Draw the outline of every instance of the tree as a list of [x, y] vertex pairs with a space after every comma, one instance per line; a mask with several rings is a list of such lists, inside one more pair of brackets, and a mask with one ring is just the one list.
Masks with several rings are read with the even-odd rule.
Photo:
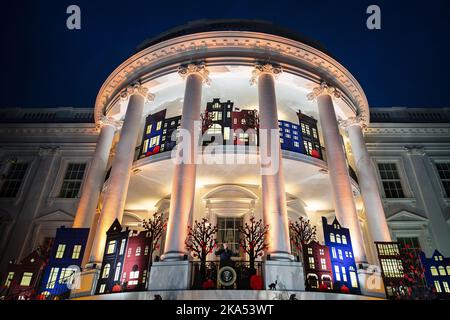
[[149, 266], [153, 265], [152, 264], [154, 251], [158, 249], [160, 240], [163, 232], [167, 226], [167, 219], [164, 218], [162, 214], [158, 213], [154, 213], [153, 217], [143, 221], [143, 226], [147, 233], [149, 233], [150, 242], [149, 253], [150, 261]]
[[202, 218], [202, 220], [200, 221], [195, 220], [193, 226], [188, 226], [188, 233], [187, 238], [185, 242], [186, 249], [191, 253], [194, 258], [198, 258], [201, 262], [200, 267], [200, 271], [201, 279], [204, 280], [206, 275], [206, 263], [207, 255], [211, 253], [217, 245], [217, 241], [215, 237], [218, 230], [217, 226], [212, 226], [206, 218]]
[[203, 134], [209, 130], [212, 126], [213, 122], [213, 113], [206, 111], [200, 115], [202, 124], [202, 134]]
[[261, 218], [258, 222], [253, 215], [248, 222], [250, 223], [246, 223], [238, 229], [241, 236], [240, 239], [240, 245], [244, 252], [248, 254], [250, 263], [250, 269], [254, 270], [254, 263], [256, 258], [261, 256], [265, 253], [263, 252], [268, 249], [268, 243], [266, 237], [268, 232], [269, 226], [263, 223]]
[[399, 288], [403, 288], [403, 291], [397, 290], [394, 294], [394, 299], [411, 300], [422, 300], [433, 299], [434, 297], [432, 290], [426, 285], [425, 276], [425, 270], [420, 259], [420, 254], [418, 249], [414, 249], [407, 245], [400, 246], [400, 255], [403, 266], [403, 278], [399, 284]]
[[316, 227], [311, 225], [309, 220], [303, 217], [299, 217], [297, 221], [289, 223], [290, 233], [290, 237], [293, 244], [301, 253], [304, 245], [308, 244], [311, 242], [316, 240]]
[[246, 112], [244, 116], [245, 122], [245, 130], [252, 129], [259, 129], [259, 119], [258, 112], [256, 109], [251, 112]]

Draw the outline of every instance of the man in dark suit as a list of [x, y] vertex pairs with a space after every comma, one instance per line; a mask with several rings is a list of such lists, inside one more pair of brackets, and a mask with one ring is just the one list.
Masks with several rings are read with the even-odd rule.
[[231, 257], [236, 256], [238, 256], [229, 248], [228, 247], [228, 243], [224, 242], [223, 244], [223, 248], [216, 250], [215, 254], [216, 256], [220, 256], [220, 268], [224, 267], [225, 266], [232, 266], [233, 263], [232, 262]]

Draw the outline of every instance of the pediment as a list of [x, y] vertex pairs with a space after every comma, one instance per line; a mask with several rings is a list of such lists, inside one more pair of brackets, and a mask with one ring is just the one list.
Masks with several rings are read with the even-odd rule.
[[421, 222], [426, 223], [429, 221], [428, 218], [422, 216], [412, 212], [404, 210], [398, 212], [387, 218], [388, 223], [389, 222]]
[[62, 210], [58, 210], [43, 215], [38, 218], [35, 220], [36, 222], [47, 221], [73, 221], [74, 217], [74, 216], [69, 213]]

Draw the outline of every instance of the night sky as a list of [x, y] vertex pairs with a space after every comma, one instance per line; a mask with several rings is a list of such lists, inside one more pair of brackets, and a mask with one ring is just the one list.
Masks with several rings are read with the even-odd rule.
[[[2, 1], [1, 52], [1, 79], [2, 85], [0, 107], [56, 107], [60, 106], [93, 107], [97, 93], [104, 80], [118, 65], [135, 52], [135, 48], [143, 41], [171, 28], [196, 19], [239, 18], [267, 20], [301, 33], [322, 43], [359, 81], [366, 93], [371, 106], [407, 106], [450, 107], [450, 0], [406, 1], [393, 0], [385, 1], [346, 0], [322, 1], [317, 0], [301, 1], [262, 0], [258, 1], [213, 0], [205, 1], [144, 0], [120, 1], [61, 1], [33, 1], [9, 0]], [[366, 9], [371, 3], [381, 6], [382, 20], [382, 29], [374, 31], [366, 29]], [[80, 5], [82, 17], [82, 30], [71, 31], [66, 28], [66, 8], [72, 4]]]

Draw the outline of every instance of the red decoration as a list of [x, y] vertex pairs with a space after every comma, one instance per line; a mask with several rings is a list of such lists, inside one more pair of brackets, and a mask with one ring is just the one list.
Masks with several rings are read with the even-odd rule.
[[341, 293], [348, 294], [350, 293], [350, 290], [347, 286], [343, 285], [340, 289]]
[[202, 289], [208, 290], [209, 289], [213, 289], [215, 288], [215, 284], [213, 280], [209, 279], [205, 281], [204, 281], [202, 285]]
[[319, 152], [315, 149], [314, 148], [311, 152], [311, 156], [315, 158], [320, 158], [320, 156]]
[[262, 290], [263, 288], [263, 280], [261, 276], [257, 275], [252, 275], [250, 278], [250, 288], [253, 290]]
[[329, 290], [328, 286], [326, 284], [322, 283], [321, 285], [320, 283], [319, 290], [320, 291], [325, 292]]
[[113, 286], [112, 291], [114, 293], [120, 292], [122, 291], [122, 287], [118, 284], [117, 284]]

